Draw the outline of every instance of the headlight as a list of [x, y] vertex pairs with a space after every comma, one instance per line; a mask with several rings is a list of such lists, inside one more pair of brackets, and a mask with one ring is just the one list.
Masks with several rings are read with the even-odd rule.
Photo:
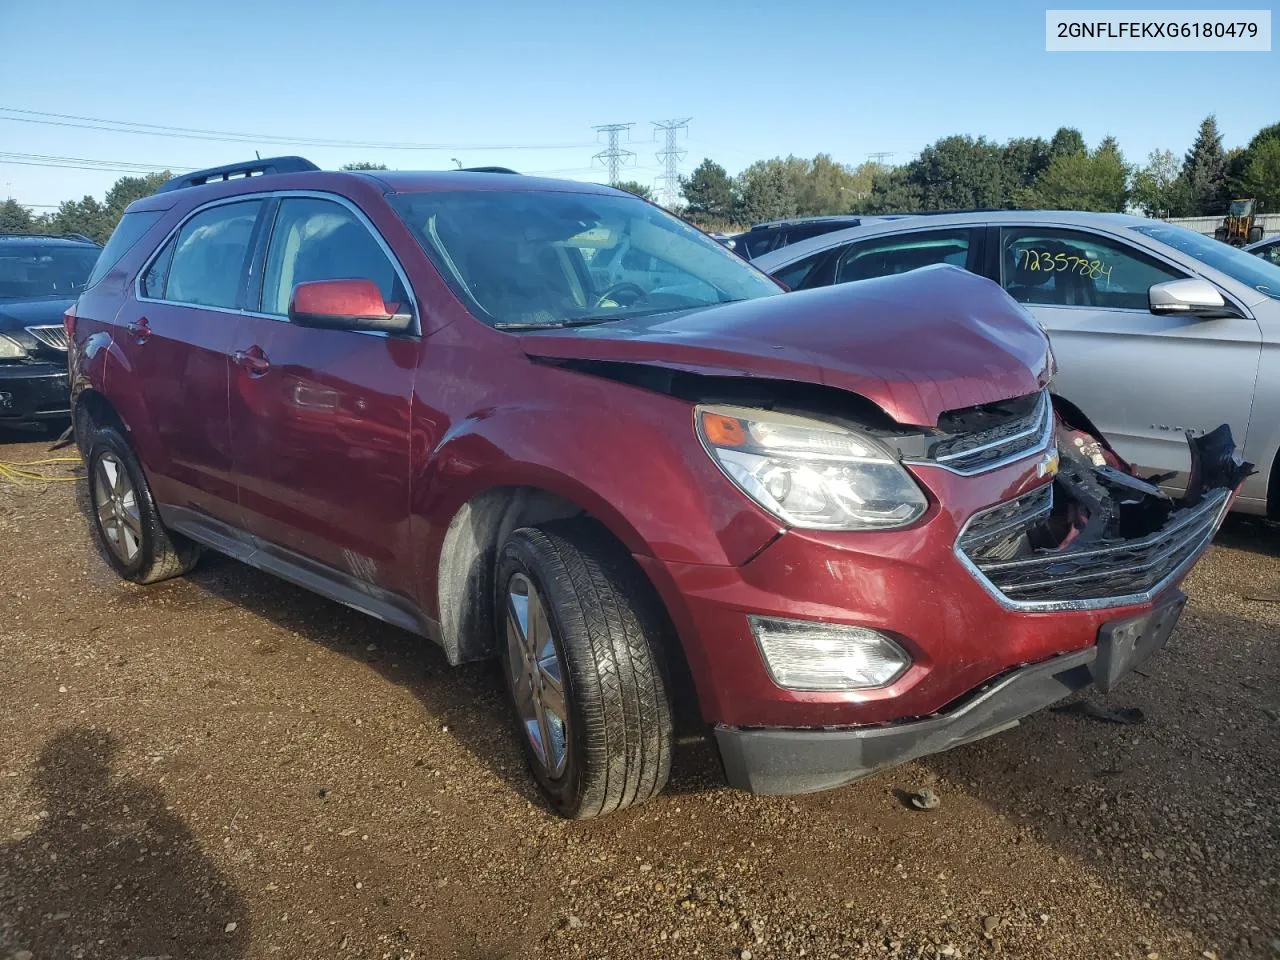
[[0, 333], [0, 359], [21, 359], [28, 356], [27, 350], [19, 343], [15, 340]]
[[754, 501], [786, 523], [799, 528], [843, 530], [885, 529], [909, 524], [925, 512], [928, 504], [923, 493], [900, 464], [872, 438], [842, 427], [803, 417], [756, 409], [727, 406], [697, 406], [694, 416], [702, 443], [731, 480]]
[[911, 664], [911, 658], [892, 639], [872, 629], [846, 625], [750, 616], [751, 627], [772, 678], [781, 687], [798, 690], [848, 690], [884, 687], [899, 678]]

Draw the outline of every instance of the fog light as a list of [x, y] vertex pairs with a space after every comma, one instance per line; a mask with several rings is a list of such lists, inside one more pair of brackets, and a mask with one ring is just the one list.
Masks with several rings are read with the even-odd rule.
[[856, 690], [887, 686], [902, 675], [911, 664], [910, 656], [892, 639], [872, 629], [846, 625], [749, 616], [751, 627], [767, 667], [775, 683], [784, 688], [799, 690]]

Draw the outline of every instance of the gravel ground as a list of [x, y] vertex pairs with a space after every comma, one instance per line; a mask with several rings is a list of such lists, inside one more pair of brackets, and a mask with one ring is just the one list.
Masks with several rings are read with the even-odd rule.
[[[1233, 519], [1188, 584], [1192, 601], [1170, 649], [1098, 704], [1141, 709], [1146, 723], [1120, 726], [1078, 713], [1041, 713], [1013, 731], [833, 792], [797, 798], [756, 798], [726, 789], [705, 743], [682, 743], [671, 787], [655, 802], [599, 822], [564, 823], [538, 805], [490, 666], [450, 670], [433, 649], [411, 636], [215, 555], [187, 579], [142, 589], [118, 580], [94, 551], [77, 505], [79, 483], [15, 487], [0, 481], [0, 563], [6, 585], [0, 639], [0, 958], [288, 958], [975, 957], [1280, 957], [1280, 529]], [[46, 456], [47, 443], [19, 442], [0, 437], [0, 462]], [[927, 787], [942, 800], [936, 810], [914, 811], [904, 798]]]

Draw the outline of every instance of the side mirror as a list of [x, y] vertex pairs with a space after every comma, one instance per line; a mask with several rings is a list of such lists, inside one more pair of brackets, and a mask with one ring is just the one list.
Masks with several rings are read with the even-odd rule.
[[1151, 313], [1159, 315], [1183, 315], [1206, 319], [1233, 317], [1241, 315], [1236, 309], [1227, 303], [1218, 288], [1208, 281], [1201, 278], [1187, 278], [1155, 284], [1149, 288], [1149, 305]]
[[413, 318], [410, 312], [396, 312], [385, 303], [376, 284], [366, 279], [337, 279], [298, 283], [294, 288], [288, 310], [289, 320], [299, 326], [343, 330], [366, 330], [400, 333], [408, 331], [412, 327]]

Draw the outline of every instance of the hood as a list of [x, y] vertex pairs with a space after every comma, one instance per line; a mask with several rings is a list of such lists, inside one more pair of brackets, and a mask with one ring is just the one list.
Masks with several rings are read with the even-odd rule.
[[55, 298], [24, 301], [10, 301], [0, 300], [0, 331], [17, 329], [29, 326], [52, 325], [61, 325], [64, 313], [76, 301], [72, 299]]
[[1052, 372], [1048, 339], [1032, 318], [995, 283], [954, 266], [938, 265], [899, 275], [722, 305], [691, 314], [633, 318], [617, 323], [524, 334], [521, 345], [530, 357], [642, 363], [713, 375], [768, 378], [823, 384], [858, 394], [875, 403], [898, 423], [934, 427], [943, 412], [1033, 394], [1045, 386]]

